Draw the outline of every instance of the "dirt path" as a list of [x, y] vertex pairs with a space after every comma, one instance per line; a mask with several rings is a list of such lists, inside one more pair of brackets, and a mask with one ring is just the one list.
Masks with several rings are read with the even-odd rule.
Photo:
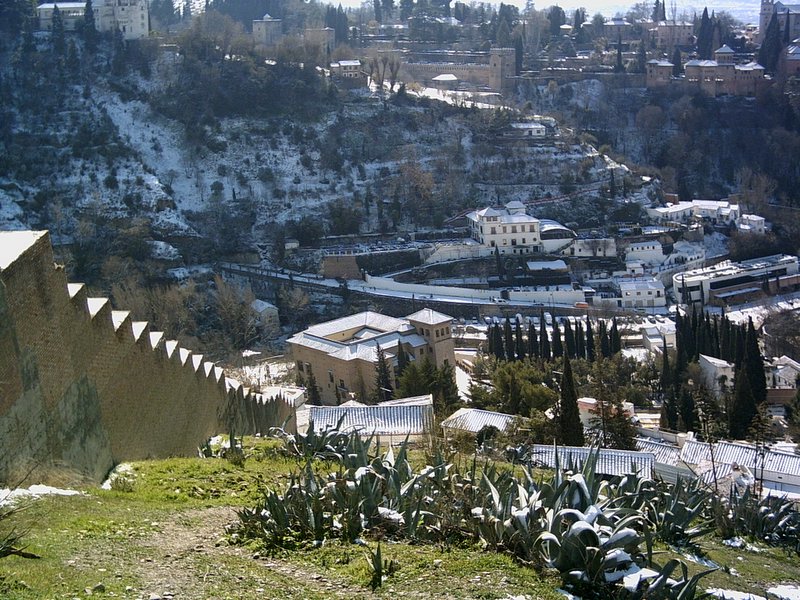
[[134, 569], [143, 584], [136, 597], [146, 600], [165, 599], [185, 599], [296, 598], [320, 597], [329, 598], [362, 598], [368, 595], [363, 588], [354, 588], [297, 565], [274, 559], [254, 557], [246, 548], [228, 545], [224, 540], [227, 526], [236, 521], [235, 509], [224, 507], [189, 511], [177, 514], [170, 522], [160, 524], [159, 532], [139, 542], [145, 556]]

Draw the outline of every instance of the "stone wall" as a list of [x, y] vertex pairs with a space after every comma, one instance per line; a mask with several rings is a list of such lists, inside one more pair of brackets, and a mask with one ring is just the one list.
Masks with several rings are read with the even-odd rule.
[[294, 412], [289, 403], [261, 398], [225, 376], [223, 370], [149, 328], [148, 323], [132, 321], [128, 312], [113, 310], [107, 298], [89, 298], [83, 284], [68, 284], [63, 270], [54, 265], [49, 236], [46, 232], [1, 232], [0, 237], [0, 481], [13, 482], [33, 468], [32, 478], [42, 479], [55, 469], [68, 468], [94, 480], [101, 480], [116, 463], [127, 460], [192, 454], [210, 436], [220, 432], [256, 433], [281, 422]]

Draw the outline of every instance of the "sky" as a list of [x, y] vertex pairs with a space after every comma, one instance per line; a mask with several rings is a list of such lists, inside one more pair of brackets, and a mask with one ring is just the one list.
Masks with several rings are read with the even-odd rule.
[[[705, 3], [701, 0], [693, 0], [689, 2], [676, 2], [676, 7], [679, 14], [685, 10], [689, 15], [696, 11], [699, 15], [705, 6], [709, 8], [709, 13], [713, 10], [728, 12], [744, 23], [758, 23], [758, 15], [760, 7], [760, 0], [730, 0], [710, 1]], [[618, 13], [625, 14], [635, 2], [631, 1], [627, 2], [619, 0], [602, 0], [598, 1], [586, 0], [561, 0], [557, 2], [553, 0], [546, 0], [534, 3], [537, 9], [544, 9], [557, 3], [568, 13], [582, 6], [590, 17], [598, 12], [607, 17], [612, 17]], [[357, 7], [362, 4], [362, 0], [340, 0], [343, 7]], [[526, 4], [525, 0], [506, 0], [506, 4], [514, 5], [522, 9]], [[667, 1], [667, 11], [668, 17], [671, 3]], [[338, 0], [327, 0], [334, 4], [338, 4]], [[654, 4], [654, 0], [648, 0], [648, 4]], [[499, 1], [490, 3], [499, 5]]]

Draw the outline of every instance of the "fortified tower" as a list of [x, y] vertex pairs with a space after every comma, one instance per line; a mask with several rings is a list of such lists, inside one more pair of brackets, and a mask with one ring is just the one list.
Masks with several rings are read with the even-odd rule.
[[490, 66], [489, 83], [490, 87], [500, 92], [509, 87], [509, 83], [508, 78], [512, 77], [515, 73], [515, 50], [512, 48], [492, 48], [490, 51]]

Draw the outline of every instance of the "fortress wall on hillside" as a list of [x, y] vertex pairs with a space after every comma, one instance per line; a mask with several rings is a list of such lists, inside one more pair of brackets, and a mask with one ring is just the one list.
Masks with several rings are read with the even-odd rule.
[[232, 430], [238, 435], [256, 433], [283, 422], [294, 410], [285, 401], [264, 399], [225, 377], [222, 370], [149, 328], [145, 322], [133, 322], [127, 312], [113, 311], [109, 299], [88, 298], [83, 285], [68, 285], [63, 270], [54, 266], [49, 236], [44, 232], [0, 233], [0, 253], [9, 235], [30, 235], [30, 243], [0, 273], [0, 481], [12, 482], [35, 466], [40, 479], [55, 467], [65, 466], [98, 481], [120, 461], [191, 454], [211, 435]]

